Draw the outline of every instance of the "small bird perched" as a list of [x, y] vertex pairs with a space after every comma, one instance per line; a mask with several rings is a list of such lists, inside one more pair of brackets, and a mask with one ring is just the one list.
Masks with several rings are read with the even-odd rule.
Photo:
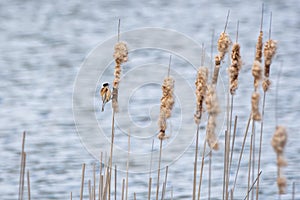
[[103, 103], [102, 106], [102, 112], [104, 111], [104, 107], [106, 103], [110, 101], [111, 97], [111, 91], [109, 87], [109, 83], [105, 82], [105, 84], [104, 82], [100, 91], [100, 94], [102, 98]]

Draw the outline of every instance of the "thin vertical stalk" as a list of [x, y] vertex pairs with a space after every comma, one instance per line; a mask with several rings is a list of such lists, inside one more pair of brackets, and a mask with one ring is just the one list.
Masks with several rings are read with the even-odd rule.
[[81, 184], [80, 195], [80, 200], [84, 199], [83, 198], [83, 194], [84, 184], [85, 168], [85, 163], [83, 163], [82, 168]]
[[91, 184], [91, 180], [88, 180], [88, 190], [89, 196], [89, 200], [92, 200], [92, 193]]
[[[261, 156], [262, 140], [263, 129], [264, 123], [264, 114], [265, 106], [266, 92], [264, 92], [263, 99], [262, 112], [260, 132], [259, 146], [258, 165], [258, 174], [260, 170]], [[256, 200], [258, 200], [259, 192], [259, 185], [260, 181], [259, 177], [257, 181], [256, 194]]]
[[233, 154], [233, 151], [235, 143], [236, 132], [237, 126], [237, 116], [235, 116], [233, 135], [232, 141], [231, 152], [230, 158], [229, 169], [229, 173], [231, 171], [231, 167]]
[[114, 183], [115, 181], [114, 186], [114, 199], [117, 200], [117, 165], [115, 165], [115, 171], [114, 169], [115, 175], [114, 176], [115, 180]]
[[72, 191], [70, 194], [70, 200], [72, 200]]
[[127, 200], [128, 198], [128, 175], [129, 167], [130, 153], [130, 131], [128, 131], [128, 154], [127, 159], [126, 174], [126, 192], [125, 199]]
[[23, 169], [23, 162], [24, 158], [23, 157], [24, 155], [25, 141], [26, 132], [24, 130], [22, 138], [22, 145], [21, 154], [20, 169], [19, 185], [19, 191], [18, 198], [19, 200], [21, 199], [22, 191], [22, 186], [21, 186], [23, 174], [22, 175]]
[[122, 200], [124, 200], [124, 196], [125, 184], [125, 179], [122, 179], [122, 195], [121, 193], [122, 197]]
[[[250, 146], [249, 160], [248, 165], [248, 183], [247, 190], [249, 193], [250, 189], [250, 181], [251, 177], [250, 179], [251, 173], [252, 156], [253, 140], [253, 132], [251, 133]], [[247, 195], [247, 200], [249, 200], [249, 195]], [[254, 121], [251, 122], [254, 123]]]
[[196, 194], [196, 188], [197, 180], [196, 182], [197, 170], [197, 164], [198, 160], [197, 162], [198, 154], [198, 147], [199, 131], [200, 127], [198, 123], [197, 127], [196, 138], [196, 147], [195, 152], [194, 165], [194, 169], [193, 184], [193, 195], [192, 193], [193, 200], [195, 200]]
[[151, 196], [151, 187], [152, 183], [152, 179], [150, 176], [149, 180], [148, 189], [148, 200], [150, 200]]
[[168, 166], [166, 166], [165, 177], [163, 188], [162, 192], [162, 196], [161, 200], [165, 200], [164, 199], [166, 188], [167, 181], [168, 171]]
[[[99, 166], [100, 164], [99, 169], [100, 167], [99, 172], [99, 179], [98, 194], [98, 200], [101, 200], [102, 196], [103, 180], [102, 172], [102, 168], [103, 162], [102, 164], [103, 158], [103, 152], [101, 152], [100, 155], [100, 161]], [[101, 177], [102, 175], [102, 179], [101, 181]]]
[[202, 157], [201, 163], [200, 174], [199, 182], [198, 193], [198, 200], [200, 200], [201, 194], [202, 177], [203, 176], [204, 160], [205, 153], [206, 149], [206, 140], [204, 140], [203, 148]]
[[209, 154], [209, 169], [208, 184], [208, 200], [210, 200], [211, 192], [211, 179], [212, 165], [212, 151], [210, 151]]
[[159, 190], [160, 173], [161, 158], [162, 156], [162, 140], [160, 140], [160, 146], [159, 157], [158, 168], [157, 183], [156, 196], [156, 200], [158, 200]]
[[28, 196], [28, 200], [32, 199], [31, 198], [31, 194], [30, 183], [30, 177], [29, 170], [27, 170], [27, 182]]
[[93, 192], [92, 190], [93, 194], [93, 200], [96, 200], [96, 165], [94, 162], [93, 167]]
[[292, 191], [292, 200], [295, 200], [295, 182], [293, 182]]

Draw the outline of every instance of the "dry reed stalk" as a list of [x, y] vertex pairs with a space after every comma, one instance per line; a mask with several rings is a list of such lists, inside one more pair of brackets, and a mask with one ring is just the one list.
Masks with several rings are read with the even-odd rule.
[[125, 179], [123, 179], [122, 182], [122, 195], [121, 193], [122, 197], [122, 200], [124, 200], [124, 196], [125, 184]]
[[149, 176], [148, 191], [148, 200], [152, 199], [151, 198], [151, 194], [152, 180], [151, 174], [152, 168], [153, 151], [154, 145], [154, 138], [152, 141], [151, 153], [150, 164]]
[[29, 170], [27, 170], [27, 182], [28, 196], [28, 200], [32, 199], [31, 198], [31, 194], [30, 183], [30, 177]]
[[162, 154], [162, 141], [168, 137], [165, 135], [165, 131], [167, 127], [166, 120], [171, 117], [171, 112], [174, 105], [174, 93], [173, 95], [174, 89], [174, 82], [175, 82], [173, 78], [169, 76], [171, 63], [171, 54], [170, 56], [168, 72], [168, 75], [164, 80], [162, 87], [162, 95], [160, 109], [160, 114], [159, 118], [158, 123], [160, 130], [158, 136], [157, 136], [160, 141], [159, 159], [158, 168], [157, 184], [156, 195], [156, 200], [158, 200], [159, 189], [160, 169], [161, 160]]
[[80, 200], [84, 199], [83, 198], [83, 194], [84, 184], [85, 168], [85, 163], [83, 163], [82, 166], [82, 172], [81, 181], [80, 196]]
[[[252, 164], [253, 148], [254, 139], [253, 141], [254, 132], [252, 128], [252, 131], [250, 139], [250, 147], [249, 154], [248, 169], [248, 183], [247, 190], [249, 193], [250, 189], [250, 183], [251, 177], [250, 179], [251, 173]], [[247, 193], [247, 200], [249, 200], [249, 196]], [[254, 124], [254, 121], [252, 121], [252, 124]]]
[[128, 198], [128, 186], [129, 188], [128, 183], [128, 177], [129, 167], [130, 153], [130, 131], [128, 131], [128, 152], [127, 159], [126, 174], [126, 192], [125, 199], [127, 200]]
[[[103, 181], [102, 170], [103, 152], [101, 152], [100, 155], [100, 159], [99, 174], [99, 178], [98, 193], [98, 200], [100, 200], [102, 196]], [[102, 180], [101, 178], [102, 176]]]
[[149, 177], [148, 190], [148, 200], [152, 199], [151, 198], [151, 191], [152, 179], [153, 178]]
[[292, 189], [292, 200], [295, 200], [295, 182], [293, 182]]
[[257, 176], [255, 180], [252, 184], [250, 188], [248, 190], [246, 195], [244, 199], [245, 200], [248, 198], [249, 198], [249, 194], [252, 190], [254, 186], [257, 182], [259, 179], [262, 172], [263, 171], [260, 171]]
[[278, 174], [277, 183], [279, 191], [279, 195], [285, 193], [286, 184], [286, 180], [281, 171], [281, 168], [287, 165], [287, 163], [284, 157], [284, 150], [287, 140], [287, 132], [284, 126], [278, 126], [277, 125], [276, 130], [272, 138], [271, 144], [273, 148], [277, 155], [277, 160]]
[[134, 200], [136, 200], [136, 193], [134, 191]]
[[117, 167], [115, 164], [114, 176], [115, 180], [114, 183], [115, 181], [114, 186], [114, 199], [116, 200], [117, 198]]
[[92, 200], [93, 199], [92, 196], [91, 181], [92, 180], [88, 180], [88, 190], [89, 196], [89, 200]]
[[209, 167], [208, 182], [208, 200], [210, 200], [211, 192], [211, 179], [212, 165], [212, 151], [210, 151], [209, 154]]
[[165, 195], [166, 191], [167, 178], [168, 174], [168, 166], [166, 166], [165, 177], [162, 191], [162, 195], [161, 200], [164, 200]]
[[201, 163], [200, 174], [199, 180], [198, 193], [198, 198], [196, 199], [200, 200], [201, 194], [202, 179], [203, 173], [204, 163], [204, 159], [206, 148], [206, 140], [204, 140], [203, 148], [202, 157]]
[[70, 194], [70, 200], [72, 200], [72, 191]]
[[22, 143], [21, 154], [20, 169], [19, 185], [19, 191], [18, 198], [19, 200], [23, 198], [22, 183], [24, 179], [24, 155], [25, 141], [26, 133], [24, 130], [22, 137]]
[[[264, 92], [262, 110], [262, 116], [260, 132], [259, 150], [258, 163], [258, 168], [257, 170], [259, 173], [260, 169], [261, 149], [262, 143], [262, 139], [264, 120], [264, 113], [265, 105], [266, 93], [268, 90], [271, 83], [270, 79], [269, 81], [270, 70], [270, 66], [273, 58], [276, 52], [276, 47], [277, 49], [276, 43], [275, 41], [271, 39], [271, 29], [272, 17], [272, 13], [271, 11], [270, 17], [269, 36], [269, 40], [265, 43], [264, 50], [264, 59], [265, 63], [264, 74], [264, 80], [262, 84], [263, 90]], [[260, 181], [259, 178], [257, 182], [256, 195], [256, 200], [258, 200], [259, 189], [259, 185]]]
[[97, 164], [93, 163], [93, 191], [92, 189], [93, 195], [93, 200], [97, 199], [96, 198], [96, 165]]
[[196, 125], [197, 123], [196, 142], [195, 156], [194, 167], [193, 188], [193, 192], [192, 197], [193, 195], [193, 200], [195, 200], [196, 194], [196, 185], [197, 167], [198, 149], [199, 131], [200, 127], [199, 126], [201, 119], [203, 111], [204, 113], [203, 102], [205, 101], [205, 97], [207, 88], [208, 68], [204, 67], [200, 67], [197, 74], [196, 83], [195, 81], [196, 89], [196, 113], [194, 114], [194, 118]]

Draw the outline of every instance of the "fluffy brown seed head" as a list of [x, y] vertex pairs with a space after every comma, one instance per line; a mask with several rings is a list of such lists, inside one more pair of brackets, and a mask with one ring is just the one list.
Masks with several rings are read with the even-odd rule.
[[255, 60], [261, 63], [262, 61], [262, 55], [263, 39], [263, 31], [260, 31], [260, 33], [257, 41], [256, 48], [256, 53]]
[[268, 79], [270, 71], [270, 67], [272, 60], [272, 59], [274, 56], [276, 52], [277, 46], [277, 45], [276, 41], [270, 39], [270, 40], [267, 41], [264, 46], [264, 53], [265, 69], [264, 74]]
[[254, 78], [254, 87], [256, 91], [262, 78], [262, 72], [261, 63], [259, 61], [255, 60], [252, 67], [252, 74]]
[[230, 81], [230, 93], [233, 95], [238, 87], [238, 78], [239, 72], [242, 66], [242, 62], [240, 54], [240, 45], [237, 43], [235, 43], [232, 48], [231, 59], [231, 66], [229, 67]]
[[287, 132], [285, 128], [286, 127], [281, 126], [277, 126], [271, 142], [272, 146], [277, 154], [282, 154], [287, 141]]
[[277, 183], [279, 191], [279, 194], [285, 194], [285, 190], [286, 188], [287, 182], [285, 177], [278, 177], [277, 179]]
[[210, 148], [215, 149], [213, 150], [218, 150], [219, 148], [217, 137], [216, 132], [215, 134], [216, 124], [216, 117], [215, 115], [211, 115], [208, 120], [207, 127], [206, 140]]
[[196, 112], [194, 115], [194, 119], [196, 124], [199, 124], [201, 119], [202, 114], [204, 111], [203, 107], [203, 103], [205, 98], [207, 87], [208, 69], [207, 67], [200, 67], [198, 71], [197, 76], [195, 83], [196, 87]]
[[258, 92], [254, 92], [252, 95], [251, 101], [252, 109], [252, 119], [255, 121], [260, 121], [261, 119], [261, 115], [259, 111], [259, 102], [260, 96]]
[[171, 118], [171, 112], [174, 105], [174, 94], [173, 96], [174, 88], [174, 79], [171, 77], [166, 77], [164, 80], [162, 87], [162, 94], [160, 110], [160, 114], [158, 123], [160, 130], [160, 132], [158, 136], [159, 139], [164, 139], [166, 138], [165, 134], [166, 126], [166, 121], [170, 116]]
[[213, 115], [216, 116], [220, 111], [217, 98], [216, 90], [214, 86], [209, 86], [207, 92], [205, 100], [207, 110], [209, 115]]
[[229, 50], [229, 46], [231, 45], [231, 41], [229, 35], [224, 32], [223, 31], [220, 35], [220, 36], [218, 40], [218, 48], [220, 59], [221, 60], [223, 60], [225, 55]]
[[265, 78], [262, 83], [262, 87], [264, 92], [267, 92], [268, 91], [271, 84], [271, 80], [270, 82], [269, 78]]
[[125, 42], [120, 42], [116, 43], [116, 44], [114, 48], [115, 52], [114, 50], [114, 54], [113, 56], [117, 64], [119, 64], [119, 65], [125, 62], [127, 62], [128, 58], [128, 51], [127, 46]]
[[219, 72], [221, 61], [219, 56], [217, 56], [219, 55], [215, 56], [215, 66], [212, 79], [212, 84], [214, 85], [218, 84], [217, 83]]

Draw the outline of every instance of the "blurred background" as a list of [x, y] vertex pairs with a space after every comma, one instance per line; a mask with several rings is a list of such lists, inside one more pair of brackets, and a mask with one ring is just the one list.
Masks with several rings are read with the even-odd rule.
[[[251, 68], [254, 57], [255, 45], [259, 32], [262, 0], [255, 0], [246, 2], [237, 0], [225, 1], [215, 1], [207, 0], [183, 2], [178, 0], [170, 2], [156, 1], [100, 1], [92, 0], [85, 3], [81, 1], [12, 1], [0, 1], [0, 18], [1, 22], [0, 33], [0, 120], [0, 193], [2, 199], [16, 199], [18, 194], [19, 169], [22, 131], [27, 131], [25, 150], [27, 154], [27, 167], [31, 172], [31, 185], [32, 199], [68, 199], [71, 191], [76, 199], [79, 195], [82, 162], [87, 164], [87, 177], [91, 177], [93, 163], [99, 164], [97, 158], [86, 149], [77, 133], [72, 110], [74, 84], [81, 65], [89, 53], [99, 44], [116, 35], [118, 18], [121, 18], [121, 33], [139, 28], [155, 27], [175, 30], [191, 38], [200, 45], [204, 43], [209, 53], [213, 31], [214, 33], [214, 54], [216, 54], [216, 44], [219, 33], [223, 31], [227, 13], [230, 9], [230, 14], [227, 32], [234, 40], [236, 33], [236, 22], [240, 22], [238, 41], [241, 45], [241, 52], [244, 63], [240, 78], [240, 84], [235, 99], [236, 113], [240, 120], [236, 143], [238, 153], [243, 137], [243, 133], [250, 109], [250, 99], [252, 88]], [[265, 128], [263, 143], [261, 194], [262, 199], [277, 197], [276, 172], [276, 156], [270, 144], [270, 139], [277, 124], [286, 126], [289, 134], [288, 142], [285, 154], [289, 164], [284, 171], [288, 180], [287, 193], [281, 199], [291, 199], [292, 182], [296, 182], [296, 192], [299, 198], [300, 183], [299, 158], [300, 149], [298, 136], [300, 111], [300, 100], [297, 94], [300, 90], [299, 71], [295, 62], [299, 57], [300, 5], [296, 0], [287, 1], [265, 1], [264, 24], [263, 23], [264, 41], [268, 38], [270, 12], [273, 11], [272, 38], [278, 41], [278, 51], [271, 67], [272, 86], [267, 98]], [[194, 147], [193, 140], [188, 140], [192, 145], [170, 166], [167, 191], [174, 190], [174, 199], [191, 199]], [[148, 174], [132, 173], [129, 179], [129, 197], [133, 198], [133, 192], [137, 192], [137, 199], [146, 198]], [[212, 198], [221, 199], [220, 193], [223, 183], [219, 181], [222, 176], [222, 150], [215, 154], [213, 162]], [[131, 59], [138, 63], [139, 59], [144, 59], [144, 63], [156, 60], [167, 66], [168, 54], [157, 51], [133, 53]], [[243, 162], [241, 168], [236, 198], [242, 199], [245, 195], [247, 163]], [[130, 108], [135, 109], [130, 113], [132, 121], [140, 120], [142, 107], [148, 98], [128, 102]], [[147, 89], [153, 93], [151, 105], [156, 106], [154, 111], [158, 111], [159, 99], [161, 94], [160, 85]], [[190, 71], [185, 79], [193, 86], [195, 71]], [[97, 106], [97, 91], [101, 86], [101, 77], [99, 77], [99, 84], [95, 86], [95, 101]], [[203, 196], [207, 194], [207, 177], [204, 177]], [[99, 121], [103, 118], [98, 110], [94, 110]], [[186, 63], [174, 60], [174, 65], [182, 66]], [[222, 67], [221, 74], [226, 78], [226, 67]], [[156, 123], [156, 118], [144, 118], [147, 123], [152, 120]], [[195, 128], [192, 120], [190, 124], [180, 125]], [[125, 176], [120, 171], [120, 177]], [[171, 198], [169, 192], [166, 198]], [[140, 36], [147, 37], [152, 35]]]

